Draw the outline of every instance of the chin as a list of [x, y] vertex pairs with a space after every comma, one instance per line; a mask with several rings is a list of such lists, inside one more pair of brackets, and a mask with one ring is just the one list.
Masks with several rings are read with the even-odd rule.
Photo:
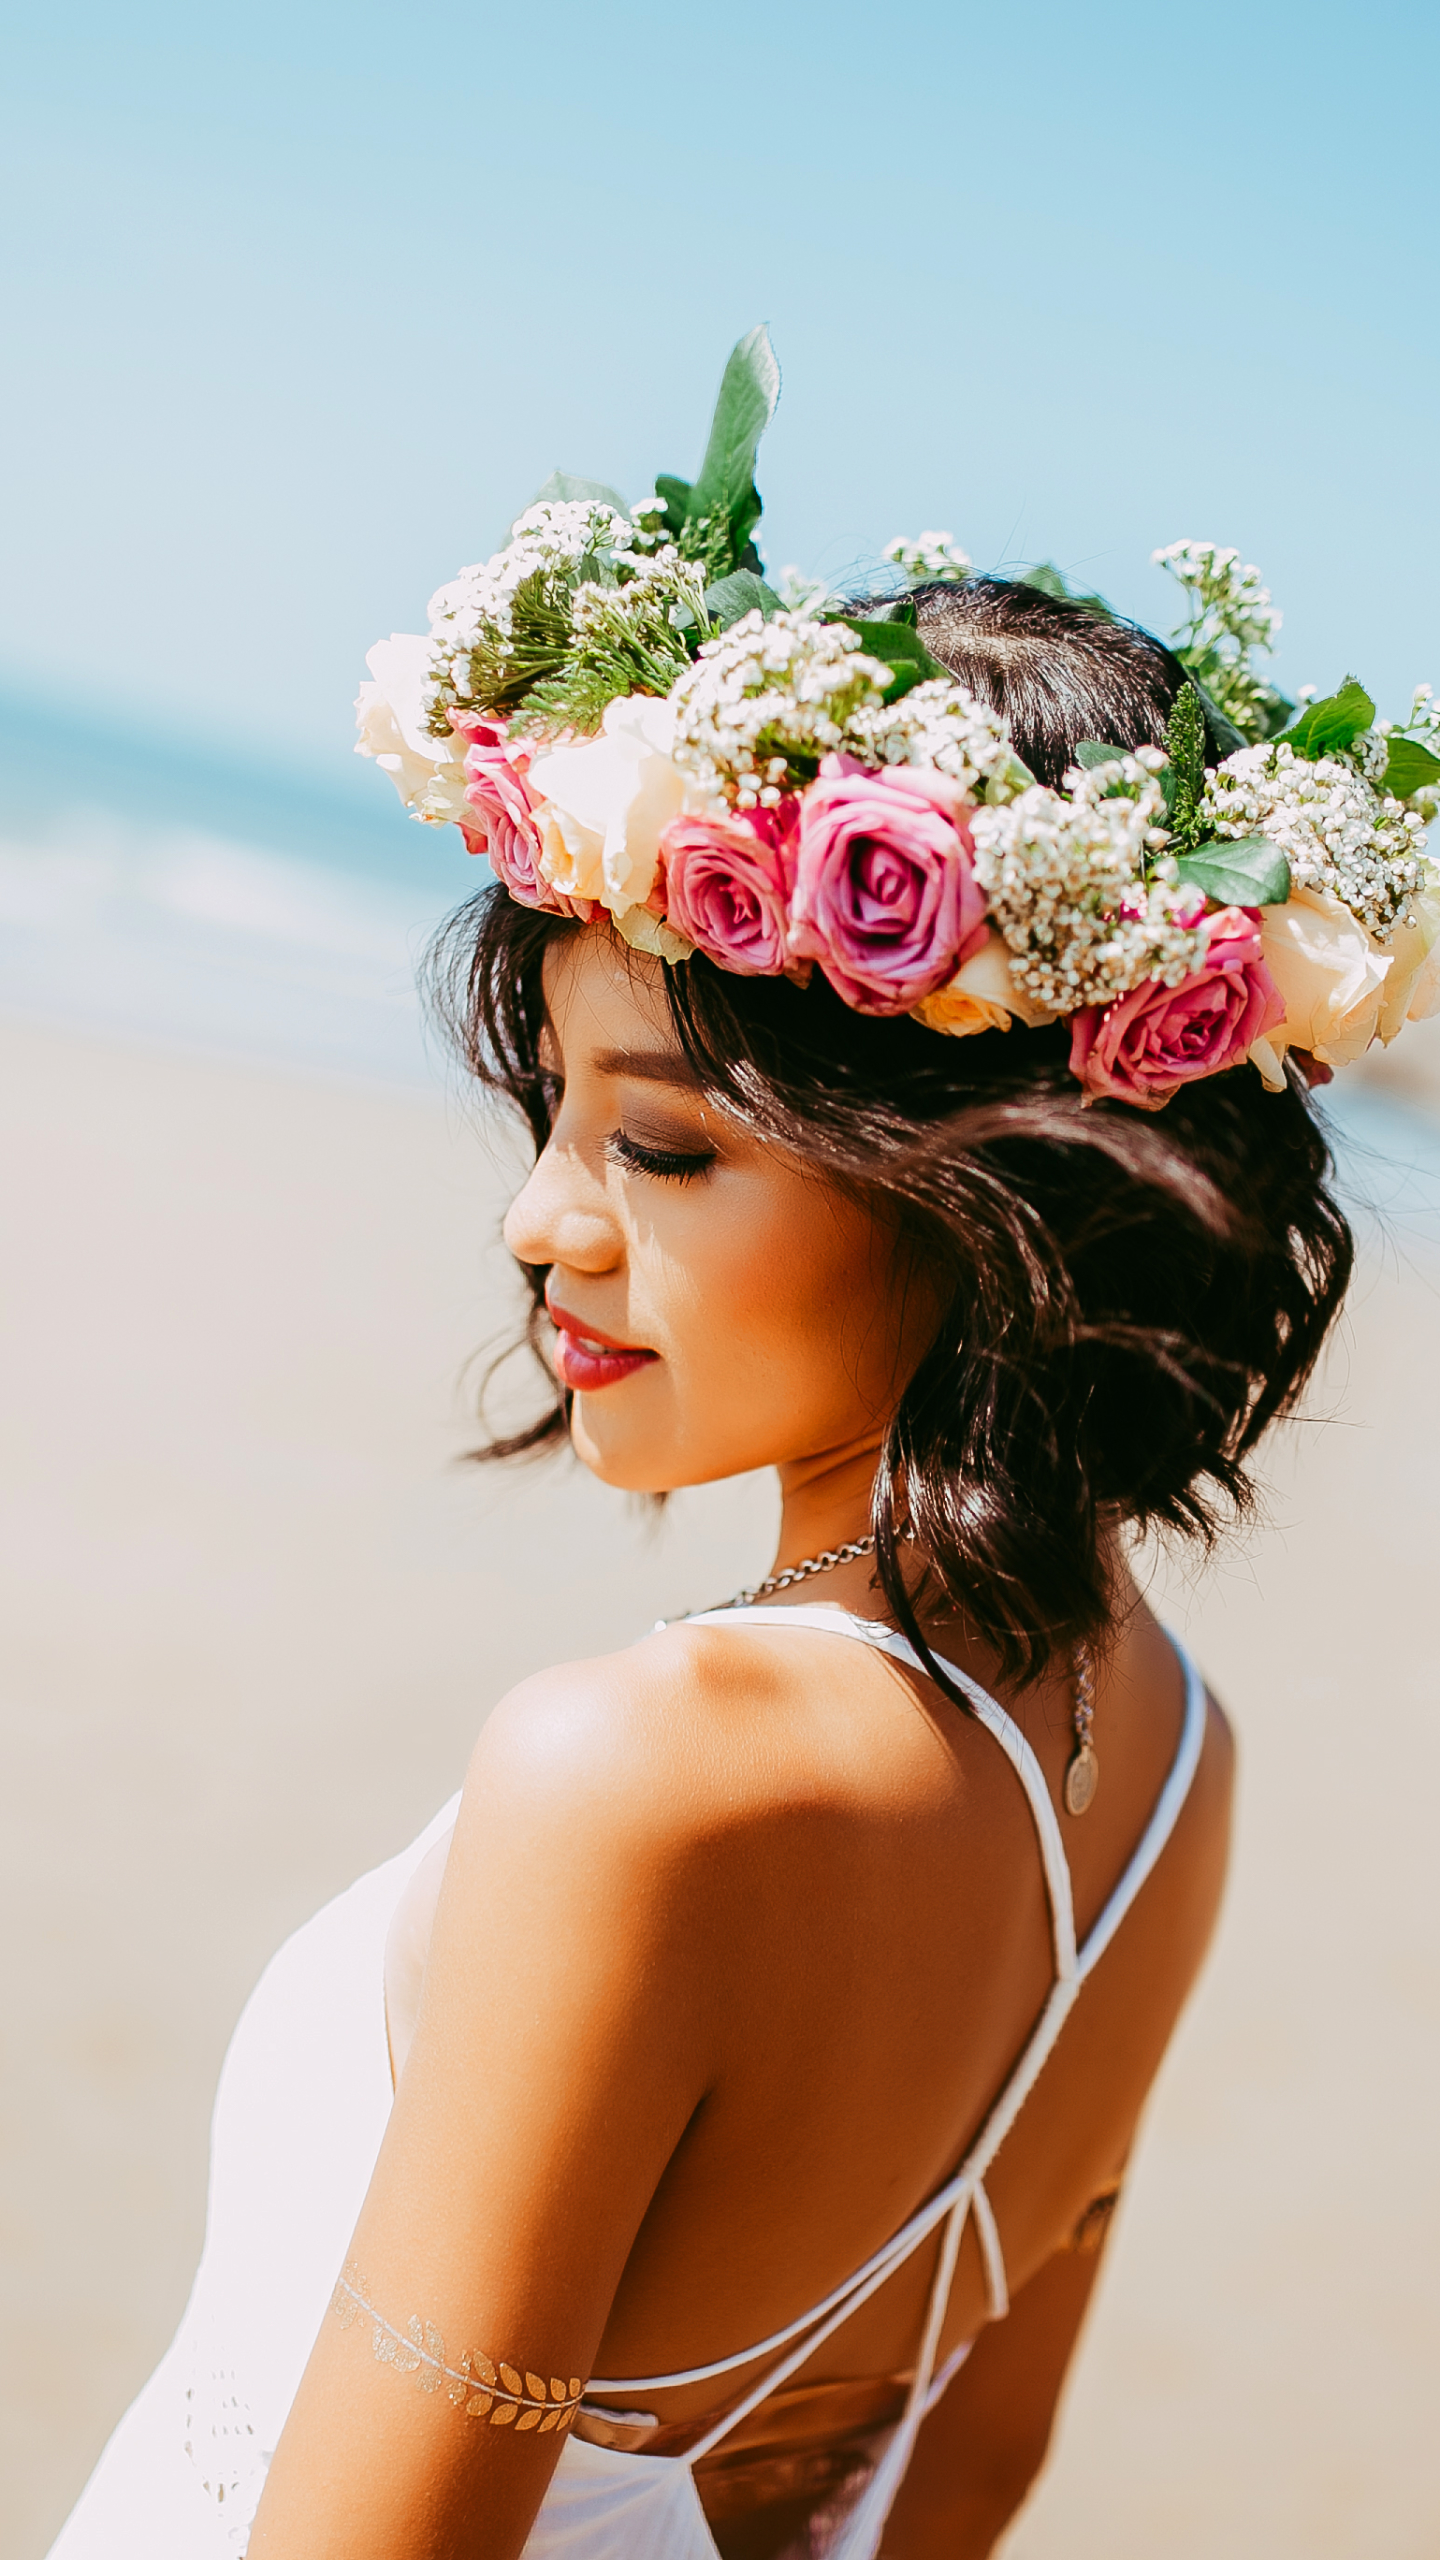
[[614, 1489], [655, 1499], [690, 1486], [720, 1481], [777, 1462], [769, 1449], [752, 1454], [722, 1446], [696, 1451], [693, 1441], [681, 1447], [672, 1433], [625, 1426], [618, 1411], [602, 1417], [584, 1395], [577, 1393], [571, 1404], [570, 1435], [574, 1454], [596, 1479]]
[[630, 1434], [619, 1428], [592, 1428], [592, 1416], [585, 1410], [586, 1398], [577, 1394], [572, 1405], [570, 1435], [575, 1455], [595, 1478], [613, 1489], [652, 1496], [673, 1490], [674, 1479], [664, 1463], [663, 1453], [655, 1448], [650, 1434]]

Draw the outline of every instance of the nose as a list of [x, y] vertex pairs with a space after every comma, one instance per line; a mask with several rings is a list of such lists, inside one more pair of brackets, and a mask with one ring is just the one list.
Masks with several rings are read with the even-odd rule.
[[600, 1185], [574, 1148], [551, 1140], [506, 1214], [502, 1232], [507, 1249], [522, 1263], [533, 1266], [558, 1266], [597, 1276], [614, 1270], [624, 1258], [624, 1235]]

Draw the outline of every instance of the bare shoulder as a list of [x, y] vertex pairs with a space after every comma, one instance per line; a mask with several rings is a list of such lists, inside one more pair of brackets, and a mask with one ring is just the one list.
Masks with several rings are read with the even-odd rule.
[[617, 1652], [553, 1666], [517, 1685], [501, 1699], [480, 1733], [467, 1776], [462, 1814], [562, 1834], [581, 1824], [591, 1840], [608, 1838], [635, 1851], [680, 1850], [689, 1840], [714, 1842], [717, 1825], [734, 1829], [761, 1817], [767, 1796], [748, 1738], [772, 1706], [785, 1676], [761, 1648], [681, 1622]]

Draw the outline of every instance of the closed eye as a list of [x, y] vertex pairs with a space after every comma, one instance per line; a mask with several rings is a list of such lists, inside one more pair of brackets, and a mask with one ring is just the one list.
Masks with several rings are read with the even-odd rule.
[[615, 1130], [605, 1144], [610, 1159], [627, 1170], [670, 1181], [687, 1182], [706, 1174], [715, 1161], [714, 1150], [683, 1151], [646, 1145], [622, 1130]]

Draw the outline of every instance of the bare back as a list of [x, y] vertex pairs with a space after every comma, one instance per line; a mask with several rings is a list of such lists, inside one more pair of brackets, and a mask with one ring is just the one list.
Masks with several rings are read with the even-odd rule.
[[[595, 2363], [600, 2374], [681, 2374], [768, 2336], [866, 2260], [953, 2170], [1035, 2024], [1053, 1980], [1050, 1917], [1031, 1813], [1014, 1771], [985, 1727], [900, 1663], [787, 1621], [780, 1606], [771, 1626], [680, 1626], [578, 1676], [602, 1679], [636, 1756], [635, 1784], [672, 1794], [678, 1821], [709, 1848], [711, 1945], [704, 1996], [713, 2020], [715, 2071], [661, 2175], [624, 2268]], [[1012, 2290], [1018, 2294], [1121, 2175], [1141, 2106], [1212, 1927], [1225, 1861], [1230, 1785], [1229, 1733], [1213, 1704], [1195, 1782], [1165, 1851], [1068, 2023], [988, 2179]], [[1082, 1939], [1132, 1856], [1177, 1754], [1184, 1682], [1171, 1643], [1137, 1604], [1100, 1671], [1095, 1724], [1105, 1781], [1083, 1819], [1061, 1818]], [[900, 2373], [912, 2359], [938, 2243], [931, 2241], [820, 2349], [802, 2381]], [[1056, 1682], [1016, 1706], [1057, 1808], [1071, 1744], [1068, 1691]], [[987, 2280], [974, 2227], [962, 2246], [942, 2342], [948, 2352], [986, 2322]], [[668, 2432], [709, 2414], [733, 2386], [708, 2381], [645, 2395]], [[391, 1978], [391, 2029], [398, 2059], [408, 2038], [404, 1985]], [[423, 1931], [424, 1878], [403, 1931]], [[657, 1983], [656, 2037], [671, 2032]]]

